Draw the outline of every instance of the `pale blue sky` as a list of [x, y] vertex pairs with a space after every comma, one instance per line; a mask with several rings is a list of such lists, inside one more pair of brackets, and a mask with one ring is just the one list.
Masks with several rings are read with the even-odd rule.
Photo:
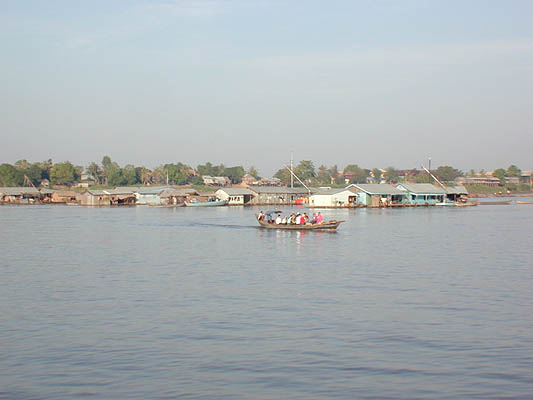
[[515, 163], [522, 169], [533, 169], [533, 1], [286, 1], [238, 0], [96, 1], [52, 0], [40, 1], [0, 0], [0, 162], [13, 162], [23, 158], [37, 162], [51, 157], [56, 162], [68, 160], [85, 166], [107, 154], [121, 165], [129, 163], [154, 167], [162, 163], [181, 161], [195, 166], [206, 161], [230, 165], [256, 166], [263, 175], [271, 175], [288, 160], [292, 151], [296, 160], [312, 159], [316, 166], [356, 163], [363, 167], [417, 168], [431, 156], [434, 166], [450, 164], [460, 169], [491, 169]]

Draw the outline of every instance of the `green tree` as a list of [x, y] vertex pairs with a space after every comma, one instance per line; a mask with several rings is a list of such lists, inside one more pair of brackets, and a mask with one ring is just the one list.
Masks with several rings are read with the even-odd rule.
[[325, 165], [321, 165], [318, 169], [317, 178], [318, 182], [322, 184], [331, 184], [331, 178], [330, 169], [328, 169]]
[[78, 181], [80, 177], [79, 173], [73, 164], [68, 161], [61, 163], [56, 163], [53, 167], [51, 171], [50, 176], [52, 184], [61, 185], [71, 185], [77, 181]]
[[97, 163], [93, 162], [86, 168], [86, 172], [90, 175], [91, 175], [97, 184], [101, 183], [102, 176], [102, 172], [103, 172], [100, 168]]
[[506, 176], [511, 177], [520, 177], [521, 175], [521, 170], [515, 165], [511, 165], [507, 168], [506, 175]]
[[26, 169], [23, 172], [28, 178], [34, 186], [39, 186], [41, 181], [44, 179], [45, 172], [40, 166], [38, 163], [33, 163]]
[[361, 168], [356, 164], [350, 164], [344, 168], [344, 174], [346, 175], [350, 175], [350, 183], [366, 183], [368, 177], [370, 173], [370, 171]]
[[0, 165], [0, 186], [22, 186], [24, 183], [24, 175], [22, 171], [10, 164], [5, 163]]
[[122, 173], [122, 169], [120, 167], [116, 162], [112, 162], [107, 168], [106, 171], [107, 185], [114, 186], [120, 186], [125, 184], [126, 182]]
[[122, 170], [122, 173], [124, 184], [129, 185], [134, 185], [140, 182], [138, 182], [135, 166], [131, 164], [127, 164]]
[[227, 176], [231, 181], [233, 184], [237, 184], [242, 182], [242, 179], [245, 174], [245, 169], [241, 166], [234, 166], [236, 167], [225, 168], [223, 171], [223, 176]]
[[329, 170], [330, 176], [334, 178], [336, 184], [344, 184], [345, 182], [344, 177], [341, 173], [339, 176], [339, 172], [338, 167], [336, 164], [329, 168]]
[[256, 179], [260, 179], [261, 178], [257, 170], [254, 166], [252, 166], [248, 169], [247, 173], [252, 176]]
[[450, 166], [440, 166], [434, 171], [434, 175], [440, 180], [446, 182], [452, 182], [458, 177], [462, 176], [464, 174], [462, 172]]
[[376, 168], [372, 169], [372, 175], [375, 179], [376, 183], [380, 183], [382, 178], [382, 173], [380, 169]]
[[493, 172], [493, 176], [499, 179], [501, 185], [505, 185], [505, 179], [507, 175], [506, 170], [505, 170], [502, 168], [498, 168]]
[[305, 182], [310, 180], [315, 177], [316, 177], [315, 169], [312, 161], [308, 160], [302, 160], [296, 167], [294, 170], [295, 174], [303, 181]]
[[393, 166], [387, 168], [385, 173], [384, 174], [384, 179], [389, 183], [397, 183], [399, 178], [399, 171], [392, 167]]
[[[284, 185], [289, 185], [291, 180], [291, 175], [289, 171], [285, 167], [280, 169], [274, 174], [274, 177], [280, 179], [281, 183]], [[293, 181], [296, 186], [300, 186], [300, 183], [296, 180]]]

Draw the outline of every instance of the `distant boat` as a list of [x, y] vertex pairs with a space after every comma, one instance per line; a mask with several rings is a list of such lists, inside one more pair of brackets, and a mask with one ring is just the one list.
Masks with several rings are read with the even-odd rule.
[[185, 205], [189, 207], [211, 207], [224, 206], [228, 204], [228, 200], [222, 201], [199, 201], [196, 199], [192, 199], [191, 201], [187, 202], [185, 202]]
[[339, 220], [341, 221], [333, 220], [328, 221], [318, 224], [306, 224], [302, 225], [292, 224], [278, 224], [270, 223], [263, 221], [257, 220], [261, 227], [268, 229], [293, 230], [336, 230], [339, 225], [345, 221]]
[[481, 201], [477, 204], [482, 205], [510, 205], [512, 200], [503, 200], [501, 201]]
[[526, 201], [516, 200], [516, 204], [533, 204], [533, 201]]

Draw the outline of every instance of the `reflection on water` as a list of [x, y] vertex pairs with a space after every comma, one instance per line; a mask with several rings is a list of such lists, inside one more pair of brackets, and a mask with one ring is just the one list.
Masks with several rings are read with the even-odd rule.
[[42, 206], [38, 207], [0, 207], [0, 301], [3, 307], [0, 328], [0, 398], [170, 398], [256, 399], [363, 398], [528, 398], [533, 384], [531, 372], [533, 317], [532, 241], [533, 206], [491, 206], [460, 208], [424, 208], [393, 210], [323, 210], [324, 218], [346, 220], [335, 233], [259, 229], [253, 214], [259, 209], [236, 207], [202, 209], [141, 207], [117, 209]]

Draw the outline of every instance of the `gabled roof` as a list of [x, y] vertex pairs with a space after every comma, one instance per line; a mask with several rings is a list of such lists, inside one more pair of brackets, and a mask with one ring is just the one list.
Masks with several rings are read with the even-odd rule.
[[18, 195], [29, 194], [40, 195], [41, 193], [36, 188], [32, 187], [0, 187], [0, 193], [4, 194], [5, 195]]
[[308, 190], [302, 187], [303, 188], [276, 187], [278, 186], [255, 186], [249, 190], [251, 190], [259, 194], [307, 194]]
[[405, 192], [392, 185], [388, 184], [353, 184], [348, 186], [348, 188], [352, 186], [368, 194], [373, 195], [405, 195]]
[[222, 188], [218, 190], [221, 191], [222, 191], [231, 196], [242, 195], [252, 195], [256, 194], [252, 191], [246, 188]]
[[405, 188], [405, 190], [411, 193], [420, 194], [443, 194], [447, 192], [440, 187], [427, 183], [402, 183], [397, 185], [397, 187], [401, 185]]

